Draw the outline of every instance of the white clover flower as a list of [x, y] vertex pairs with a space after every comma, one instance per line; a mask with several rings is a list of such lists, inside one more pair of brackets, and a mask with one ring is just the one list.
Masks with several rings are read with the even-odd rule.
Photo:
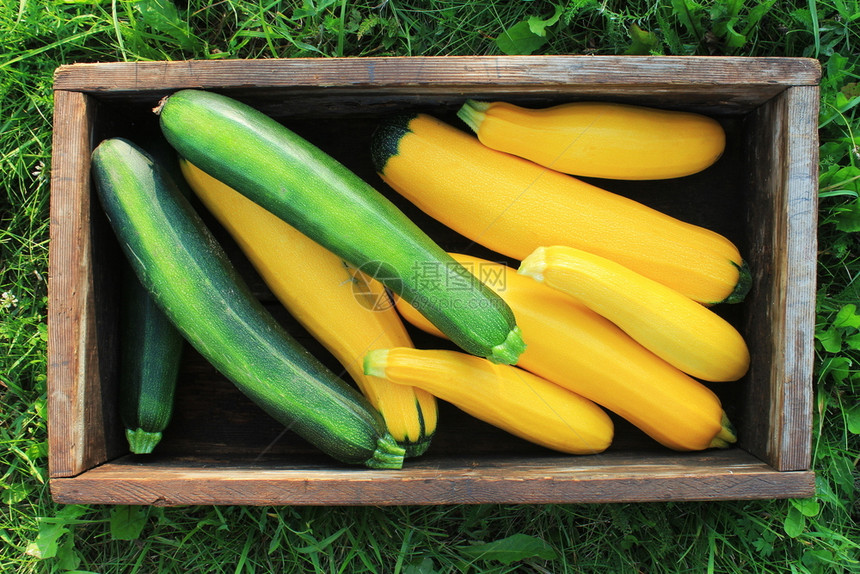
[[14, 307], [18, 304], [18, 299], [11, 293], [7, 291], [0, 294], [0, 309], [6, 310], [10, 309]]

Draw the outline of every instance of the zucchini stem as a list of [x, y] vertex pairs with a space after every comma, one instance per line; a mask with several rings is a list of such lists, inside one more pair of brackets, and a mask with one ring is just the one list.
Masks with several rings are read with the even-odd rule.
[[723, 411], [721, 421], [721, 429], [708, 445], [713, 448], [726, 448], [737, 441], [736, 431], [733, 425], [728, 418], [725, 412]]
[[732, 293], [722, 302], [732, 304], [743, 302], [752, 285], [752, 281], [751, 272], [746, 260], [743, 260], [740, 266], [732, 261], [731, 263], [739, 270], [739, 278]]
[[486, 102], [480, 102], [472, 100], [467, 100], [457, 112], [457, 116], [469, 126], [473, 131], [477, 133], [481, 124], [486, 116], [486, 111], [490, 108], [490, 103]]
[[405, 454], [406, 457], [416, 457], [425, 453], [428, 449], [432, 441], [432, 437], [426, 437], [416, 442], [404, 444]]
[[363, 368], [366, 375], [384, 378], [386, 377], [386, 369], [389, 351], [388, 349], [375, 349], [366, 353], [363, 362]]
[[523, 339], [519, 326], [515, 326], [509, 333], [504, 342], [493, 347], [490, 354], [487, 358], [490, 362], [512, 365], [516, 364], [520, 355], [524, 352], [526, 345]]
[[521, 261], [517, 273], [530, 277], [539, 282], [544, 282], [544, 273], [547, 267], [546, 258], [546, 251], [545, 247], [537, 247], [534, 251]]
[[372, 457], [365, 462], [366, 467], [376, 469], [401, 469], [405, 455], [405, 449], [399, 446], [393, 437], [387, 433], [377, 440], [377, 447], [374, 452]]
[[154, 448], [160, 441], [162, 437], [162, 432], [152, 432], [139, 428], [135, 429], [126, 429], [126, 435], [130, 450], [134, 454], [148, 454], [152, 452]]

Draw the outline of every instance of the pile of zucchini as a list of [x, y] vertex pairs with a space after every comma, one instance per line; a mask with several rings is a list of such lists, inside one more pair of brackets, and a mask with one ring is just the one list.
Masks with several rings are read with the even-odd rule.
[[[166, 97], [156, 109], [163, 135], [180, 157], [183, 179], [234, 239], [284, 306], [336, 357], [357, 384], [356, 389], [325, 367], [280, 326], [250, 291], [175, 180], [149, 153], [122, 137], [102, 141], [92, 154], [93, 178], [103, 207], [134, 272], [123, 295], [128, 315], [123, 354], [122, 412], [132, 453], [151, 452], [169, 421], [183, 340], [187, 342], [262, 409], [338, 461], [383, 469], [401, 468], [404, 458], [425, 453], [436, 429], [437, 397], [527, 440], [561, 452], [590, 455], [607, 449], [615, 431], [605, 408], [625, 417], [665, 446], [682, 451], [728, 446], [736, 436], [716, 396], [697, 380], [724, 381], [742, 378], [750, 359], [741, 335], [708, 308], [715, 303], [741, 301], [750, 282], [745, 263], [729, 240], [573, 178], [584, 165], [592, 176], [632, 179], [680, 177], [708, 167], [721, 155], [725, 138], [718, 123], [698, 115], [605, 104], [571, 105], [531, 111], [506, 104], [467, 102], [459, 114], [479, 138], [423, 114], [386, 120], [374, 135], [373, 160], [383, 180], [423, 210], [470, 239], [522, 263], [519, 272], [511, 268], [503, 290], [476, 272], [482, 261], [446, 252], [381, 194], [341, 164], [270, 117], [229, 97], [201, 90], [183, 90]], [[455, 343], [461, 351], [415, 349], [401, 319]], [[418, 268], [434, 267], [436, 282], [422, 281]], [[623, 152], [643, 161], [607, 162]], [[673, 153], [673, 140], [683, 136], [684, 154]]]

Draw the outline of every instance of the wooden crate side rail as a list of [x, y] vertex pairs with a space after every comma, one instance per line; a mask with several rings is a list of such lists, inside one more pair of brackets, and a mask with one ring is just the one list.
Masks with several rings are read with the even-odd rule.
[[778, 453], [772, 465], [778, 470], [794, 470], [811, 468], [811, 442], [802, 438], [812, 436], [812, 429], [815, 304], [817, 267], [818, 151], [817, 129], [819, 104], [819, 93], [816, 87], [795, 87], [786, 91], [783, 97], [786, 101], [780, 121], [785, 125], [785, 148], [780, 168], [784, 171], [782, 193], [778, 204], [785, 212], [785, 235], [779, 239], [784, 248], [777, 253], [783, 273], [779, 280], [780, 288], [786, 292], [779, 300], [784, 305], [780, 315], [786, 318], [776, 357], [785, 357], [780, 366], [785, 370], [775, 369], [773, 382], [777, 391], [771, 404], [772, 452]]
[[[814, 312], [817, 248], [817, 139], [818, 87], [792, 87], [751, 114], [750, 147], [754, 151], [749, 160], [750, 189], [756, 194], [749, 201], [746, 227], [749, 231], [749, 260], [754, 278], [745, 330], [753, 359], [744, 394], [741, 436], [742, 446], [780, 471], [808, 469], [811, 463], [812, 388]], [[770, 405], [767, 412], [761, 410], [760, 405]], [[761, 424], [761, 417], [767, 417], [768, 425]]]
[[89, 447], [85, 397], [94, 364], [93, 330], [95, 318], [91, 301], [92, 291], [89, 215], [89, 158], [91, 146], [90, 138], [93, 110], [86, 96], [77, 92], [57, 91], [54, 95], [55, 103], [50, 208], [49, 296], [48, 319], [48, 411], [49, 467], [51, 476], [72, 476], [98, 463]]
[[275, 465], [251, 466], [210, 461], [195, 463], [165, 459], [144, 465], [133, 457], [124, 457], [73, 478], [52, 479], [52, 491], [56, 500], [67, 503], [151, 504], [166, 506], [202, 504], [395, 505], [412, 504], [541, 503], [586, 503], [755, 499], [811, 496], [814, 491], [814, 474], [810, 471], [778, 472], [743, 451], [733, 451], [657, 457], [649, 460], [617, 454], [583, 458], [519, 459], [514, 458], [473, 460], [461, 458], [412, 462], [399, 471], [378, 471], [298, 462], [287, 467]]
[[74, 64], [59, 67], [55, 73], [54, 84], [56, 89], [101, 93], [189, 88], [241, 88], [352, 87], [369, 86], [381, 88], [402, 87], [425, 87], [448, 88], [464, 85], [488, 88], [509, 87], [574, 87], [583, 85], [606, 86], [665, 86], [700, 85], [719, 90], [735, 87], [761, 93], [761, 88], [795, 85], [817, 85], [820, 77], [820, 66], [817, 60], [805, 58], [767, 58], [639, 56], [430, 56], [425, 57], [317, 58], [119, 63]]

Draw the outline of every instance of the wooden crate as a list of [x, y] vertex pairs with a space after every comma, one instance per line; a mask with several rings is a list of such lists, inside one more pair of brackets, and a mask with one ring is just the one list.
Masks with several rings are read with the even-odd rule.
[[[810, 469], [814, 303], [816, 264], [818, 63], [814, 60], [774, 58], [543, 56], [539, 57], [441, 57], [76, 64], [59, 68], [55, 76], [55, 125], [51, 196], [49, 386], [50, 485], [55, 500], [66, 503], [383, 505], [404, 504], [595, 502], [803, 497], [813, 494], [814, 473]], [[117, 135], [150, 142], [160, 136], [152, 109], [163, 95], [187, 87], [216, 90], [245, 101], [269, 113], [326, 150], [394, 200], [445, 247], [454, 251], [468, 244], [394, 195], [374, 174], [368, 152], [369, 136], [379, 116], [403, 110], [424, 110], [449, 120], [465, 98], [502, 99], [535, 106], [585, 99], [628, 102], [708, 113], [723, 123], [728, 135], [727, 153], [713, 168], [684, 179], [656, 182], [599, 182], [605, 187], [724, 234], [736, 242], [751, 264], [755, 282], [746, 303], [719, 309], [748, 339], [753, 360], [749, 374], [739, 382], [712, 385], [740, 432], [736, 448], [681, 454], [659, 446], [625, 421], [617, 421], [617, 440], [607, 452], [593, 456], [564, 456], [525, 443], [442, 404], [439, 431], [428, 453], [395, 472], [346, 467], [325, 457], [259, 411], [192, 350], [185, 355], [174, 419], [155, 455], [129, 455], [117, 413], [116, 272], [120, 252], [90, 186], [90, 152], [102, 138]], [[213, 224], [213, 228], [259, 294], [288, 328], [326, 361], [332, 361], [277, 305], [229, 239]], [[437, 344], [416, 334], [420, 343]]]

